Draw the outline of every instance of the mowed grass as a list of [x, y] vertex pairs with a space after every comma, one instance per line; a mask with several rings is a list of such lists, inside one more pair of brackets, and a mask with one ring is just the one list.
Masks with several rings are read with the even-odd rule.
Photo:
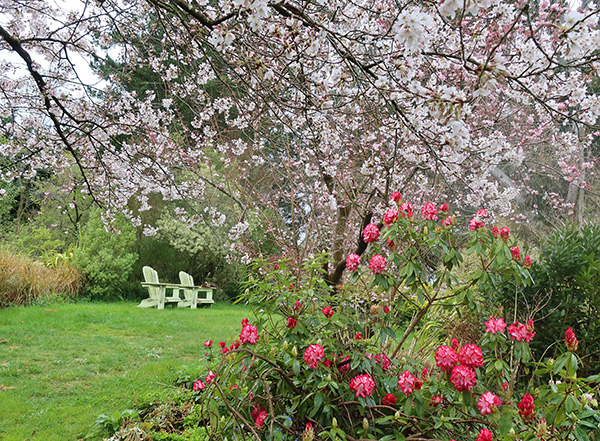
[[203, 356], [203, 343], [208, 339], [218, 342], [235, 336], [241, 330], [241, 320], [249, 315], [249, 308], [216, 303], [211, 309], [168, 308], [163, 310], [137, 308], [135, 303], [90, 303], [17, 307], [0, 310], [0, 441], [50, 440], [78, 440], [87, 434], [99, 414], [134, 408], [137, 401], [165, 387], [161, 383], [169, 383], [180, 366], [193, 363]]

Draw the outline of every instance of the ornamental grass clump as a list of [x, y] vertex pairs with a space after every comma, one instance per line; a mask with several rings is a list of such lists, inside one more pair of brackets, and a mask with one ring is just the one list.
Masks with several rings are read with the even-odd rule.
[[[440, 210], [433, 203], [400, 217], [381, 230], [379, 238], [368, 245], [363, 257], [342, 286], [329, 286], [320, 274], [328, 256], [318, 256], [289, 272], [288, 262], [256, 262], [259, 276], [251, 280], [244, 298], [255, 306], [255, 317], [242, 321], [239, 338], [219, 344], [221, 350], [209, 344], [205, 359], [212, 361], [186, 386], [194, 389], [192, 401], [199, 410], [195, 424], [205, 429], [210, 441], [241, 440], [380, 440], [534, 440], [544, 426], [543, 440], [597, 440], [600, 415], [592, 402], [598, 377], [578, 378], [576, 374], [581, 362], [575, 353], [567, 350], [555, 360], [533, 361], [528, 345], [535, 336], [535, 322], [522, 318], [506, 327], [505, 317], [493, 314], [480, 320], [478, 341], [461, 341], [441, 335], [430, 335], [439, 342], [433, 350], [409, 350], [421, 328], [426, 328], [427, 314], [434, 309], [477, 308], [483, 304], [479, 296], [482, 287], [509, 278], [520, 284], [530, 283], [528, 269], [512, 256], [510, 239], [494, 235], [484, 224], [485, 211], [478, 212], [477, 227], [468, 232], [467, 252], [477, 256], [481, 267], [468, 279], [456, 280], [450, 270], [461, 263], [463, 250], [458, 246], [458, 223], [444, 226], [436, 215]], [[373, 308], [369, 303], [357, 307], [345, 285], [360, 286], [394, 293], [385, 307]], [[409, 300], [416, 310], [408, 326], [400, 323], [396, 313]], [[382, 271], [375, 271], [366, 263], [379, 254], [389, 262]], [[442, 264], [433, 278], [427, 264], [433, 257]], [[400, 207], [406, 203], [399, 199], [394, 201]], [[395, 243], [394, 249], [388, 246], [388, 239]], [[564, 332], [556, 339], [564, 340]], [[569, 344], [574, 341], [569, 332]]]
[[39, 262], [27, 257], [8, 250], [0, 250], [0, 307], [15, 305], [27, 305], [37, 301], [45, 299], [55, 294], [73, 298], [79, 294], [83, 284], [83, 278], [80, 270], [70, 262], [65, 262], [52, 267], [48, 267]]

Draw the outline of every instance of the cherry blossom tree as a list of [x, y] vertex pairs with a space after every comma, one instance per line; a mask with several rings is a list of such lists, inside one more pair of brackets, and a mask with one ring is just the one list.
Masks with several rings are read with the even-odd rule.
[[[123, 210], [136, 225], [142, 222], [137, 212], [150, 209], [149, 196], [156, 193], [166, 200], [180, 201], [177, 212], [187, 223], [205, 219], [230, 227], [231, 250], [251, 257], [259, 251], [240, 239], [249, 229], [249, 219], [257, 217], [264, 233], [276, 239], [291, 258], [299, 260], [316, 251], [327, 250], [337, 264], [327, 269], [329, 282], [339, 282], [347, 252], [365, 249], [358, 232], [371, 221], [378, 223], [394, 190], [417, 206], [431, 199], [450, 203], [456, 209], [484, 207], [494, 214], [509, 215], [512, 201], [527, 195], [529, 170], [535, 171], [533, 159], [552, 152], [548, 165], [578, 193], [587, 190], [595, 165], [590, 149], [600, 111], [600, 98], [589, 90], [590, 78], [598, 75], [600, 41], [597, 6], [590, 3], [580, 12], [550, 1], [446, 0], [440, 3], [386, 0], [278, 1], [256, 0], [120, 0], [86, 1], [71, 13], [43, 1], [0, 1], [1, 48], [0, 106], [7, 143], [0, 145], [2, 155], [10, 159], [2, 177], [33, 176], [39, 170], [67, 171], [76, 163], [88, 194], [110, 211]], [[77, 60], [97, 61], [105, 49], [116, 51], [125, 75], [112, 75], [109, 81], [91, 85], [81, 75]], [[134, 67], [151, 69], [162, 95], [129, 92], [122, 80]], [[232, 204], [211, 208], [211, 198], [227, 196]], [[156, 232], [153, 225], [143, 225], [148, 235]], [[201, 216], [188, 212], [199, 205]]]

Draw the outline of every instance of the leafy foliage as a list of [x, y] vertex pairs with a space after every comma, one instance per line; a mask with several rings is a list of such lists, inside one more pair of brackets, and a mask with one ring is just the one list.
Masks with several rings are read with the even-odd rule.
[[86, 276], [87, 287], [85, 292], [93, 299], [106, 298], [113, 298], [120, 294], [125, 294], [121, 291], [127, 281], [138, 256], [133, 250], [136, 238], [135, 229], [123, 216], [116, 216], [111, 226], [115, 231], [107, 232], [100, 211], [96, 210], [91, 215], [81, 234], [80, 245], [76, 253], [76, 261]]
[[[468, 252], [478, 256], [479, 270], [464, 280], [457, 280], [450, 270], [463, 261], [456, 228], [451, 222], [441, 225], [432, 215], [422, 220], [407, 216], [396, 219], [380, 234], [372, 234], [364, 256], [371, 256], [368, 270], [364, 264], [354, 268], [346, 284], [365, 287], [366, 292], [388, 292], [389, 297], [366, 296], [367, 302], [359, 303], [350, 289], [330, 286], [321, 278], [327, 254], [318, 255], [298, 267], [288, 260], [257, 262], [256, 277], [251, 278], [245, 298], [255, 306], [255, 321], [243, 320], [240, 336], [230, 344], [206, 342], [206, 364], [184, 368], [179, 375], [189, 388], [196, 372], [189, 404], [196, 416], [196, 427], [204, 427], [211, 440], [247, 439], [258, 440], [288, 439], [319, 440], [360, 440], [472, 439], [487, 433], [506, 440], [556, 439], [561, 440], [597, 440], [600, 417], [593, 393], [598, 377], [577, 377], [581, 361], [574, 352], [564, 351], [555, 359], [534, 362], [528, 344], [535, 335], [533, 321], [506, 326], [502, 318], [492, 316], [475, 340], [443, 340], [437, 349], [415, 345], [431, 310], [454, 309], [459, 305], [481, 305], [480, 290], [506, 280], [524, 287], [530, 283], [529, 261], [522, 259], [507, 232], [503, 237], [484, 226], [479, 216], [466, 241]], [[396, 316], [397, 309], [409, 301], [416, 310], [407, 328]], [[441, 270], [429, 265], [432, 259], [442, 263]]]
[[572, 225], [560, 230], [546, 240], [539, 251], [539, 260], [534, 263], [530, 271], [534, 282], [529, 286], [516, 287], [511, 283], [499, 285], [495, 291], [498, 299], [508, 312], [514, 310], [515, 301], [519, 312], [529, 311], [529, 316], [537, 318], [536, 337], [531, 346], [537, 357], [555, 355], [559, 350], [552, 345], [559, 336], [570, 326], [584, 343], [580, 344], [579, 352], [587, 366], [586, 372], [597, 372], [600, 367], [600, 315], [598, 309], [600, 302], [600, 225], [588, 224], [578, 228]]

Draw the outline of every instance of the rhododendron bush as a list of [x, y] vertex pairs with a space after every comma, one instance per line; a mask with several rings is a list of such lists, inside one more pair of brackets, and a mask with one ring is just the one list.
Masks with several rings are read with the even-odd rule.
[[[316, 256], [298, 268], [289, 260], [257, 262], [255, 278], [251, 281], [245, 298], [255, 307], [255, 318], [243, 320], [237, 339], [208, 346], [208, 360], [217, 359], [188, 381], [193, 390], [193, 405], [198, 408], [196, 424], [205, 427], [210, 440], [369, 440], [586, 440], [598, 440], [600, 415], [597, 409], [598, 375], [586, 378], [576, 376], [581, 363], [575, 352], [578, 340], [571, 328], [555, 338], [561, 354], [555, 359], [532, 360], [528, 345], [535, 337], [535, 321], [523, 317], [519, 321], [488, 311], [479, 289], [498, 278], [529, 284], [528, 268], [513, 257], [511, 237], [494, 234], [495, 229], [485, 225], [486, 213], [479, 213], [478, 228], [468, 232], [452, 225], [444, 226], [433, 203], [420, 215], [400, 217], [379, 231], [380, 235], [365, 251], [363, 262], [359, 263], [342, 286], [330, 287], [320, 276], [327, 255]], [[457, 310], [474, 309], [479, 315], [477, 335], [453, 335], [438, 329], [427, 332], [431, 311], [445, 311], [448, 318]], [[462, 261], [463, 245], [480, 260], [479, 270], [458, 280], [451, 269]], [[414, 315], [409, 327], [398, 326], [396, 311], [406, 302], [414, 303]], [[368, 267], [368, 257], [375, 255], [386, 259], [383, 272]], [[425, 332], [433, 346], [416, 345], [420, 333]]]
[[[598, 76], [600, 40], [597, 9], [591, 2], [585, 11], [573, 11], [561, 3], [486, 1], [397, 2], [388, 0], [348, 1], [186, 0], [84, 1], [75, 12], [42, 0], [0, 0], [1, 79], [0, 112], [5, 143], [0, 144], [4, 179], [34, 177], [39, 169], [65, 173], [77, 181], [71, 167], [78, 167], [84, 191], [111, 210], [121, 210], [148, 234], [156, 234], [156, 225], [144, 225], [142, 213], [150, 208], [152, 195], [174, 202], [173, 216], [189, 225], [202, 220], [229, 229], [232, 255], [244, 245], [247, 260], [259, 254], [251, 242], [238, 240], [248, 232], [248, 216], [260, 217], [267, 234], [299, 262], [313, 250], [329, 250], [333, 260], [328, 276], [334, 284], [354, 237], [354, 226], [367, 225], [373, 213], [379, 215], [393, 188], [419, 201], [442, 193], [451, 194], [455, 206], [480, 207], [508, 215], [512, 199], [535, 194], [527, 186], [536, 172], [557, 178], [556, 191], [537, 189], [540, 203], [565, 210], [567, 184], [579, 201], [590, 183], [595, 164], [589, 150], [600, 108], [600, 98], [587, 90], [590, 77]], [[106, 82], [98, 82], [81, 74], [84, 62], [97, 65], [110, 54], [115, 60], [105, 63]], [[134, 86], [128, 81], [141, 71], [152, 83]], [[216, 193], [226, 196], [233, 203], [215, 206]], [[199, 213], [189, 213], [185, 199], [199, 203]], [[437, 216], [428, 205], [420, 212], [431, 221]], [[381, 259], [374, 259], [373, 267], [383, 271]]]

